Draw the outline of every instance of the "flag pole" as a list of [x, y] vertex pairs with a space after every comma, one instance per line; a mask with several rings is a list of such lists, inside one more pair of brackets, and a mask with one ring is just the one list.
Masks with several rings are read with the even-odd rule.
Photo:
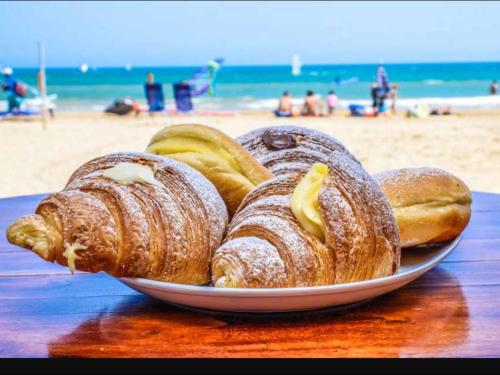
[[45, 61], [45, 47], [43, 41], [38, 41], [39, 59], [39, 64], [38, 81], [40, 93], [42, 102], [41, 106], [42, 118], [42, 125], [43, 129], [47, 129], [48, 118], [47, 114], [46, 89]]

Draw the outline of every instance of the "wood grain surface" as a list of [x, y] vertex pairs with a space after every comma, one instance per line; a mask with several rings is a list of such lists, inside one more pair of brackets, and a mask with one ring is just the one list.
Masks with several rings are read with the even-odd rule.
[[254, 317], [225, 314], [210, 314], [185, 310], [159, 302], [136, 292], [105, 274], [70, 273], [67, 269], [44, 261], [32, 253], [9, 245], [5, 238], [5, 229], [9, 222], [21, 215], [32, 212], [43, 195], [9, 198], [0, 200], [0, 357], [317, 357], [500, 357], [500, 195], [475, 192], [472, 219], [457, 249], [437, 267], [406, 287], [363, 305], [340, 311], [324, 311]]

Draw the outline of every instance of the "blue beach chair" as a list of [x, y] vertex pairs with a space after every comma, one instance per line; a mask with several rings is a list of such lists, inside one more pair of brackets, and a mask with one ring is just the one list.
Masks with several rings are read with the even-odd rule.
[[149, 112], [162, 112], [165, 108], [164, 96], [162, 86], [160, 83], [153, 83], [151, 84], [145, 84], [145, 93], [147, 101], [149, 108]]
[[184, 83], [178, 83], [174, 85], [174, 95], [176, 106], [177, 111], [182, 112], [189, 112], [193, 110], [192, 98], [191, 85]]

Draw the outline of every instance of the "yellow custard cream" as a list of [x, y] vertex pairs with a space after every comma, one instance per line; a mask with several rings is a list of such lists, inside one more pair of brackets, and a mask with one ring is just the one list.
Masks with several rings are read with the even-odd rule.
[[318, 195], [325, 179], [328, 175], [328, 169], [327, 165], [320, 163], [315, 163], [299, 183], [295, 189], [292, 196], [291, 207], [293, 213], [302, 227], [324, 242], [324, 223], [319, 208]]
[[197, 169], [199, 163], [209, 168], [217, 166], [233, 173], [242, 174], [241, 168], [228, 151], [210, 142], [192, 137], [178, 136], [173, 136], [157, 142], [148, 147], [146, 152], [166, 156], [176, 160], [184, 162]]
[[73, 272], [74, 274], [76, 263], [75, 265], [76, 260], [81, 258], [77, 255], [76, 251], [82, 250], [86, 250], [87, 248], [88, 247], [82, 245], [77, 242], [73, 244], [64, 243], [65, 253], [64, 251], [63, 255], [67, 260], [68, 266], [72, 274]]
[[155, 179], [153, 170], [150, 166], [134, 163], [124, 162], [122, 163], [117, 163], [114, 167], [104, 170], [103, 176], [111, 179], [121, 184], [130, 184], [134, 182], [137, 182], [153, 184], [158, 184], [158, 181]]

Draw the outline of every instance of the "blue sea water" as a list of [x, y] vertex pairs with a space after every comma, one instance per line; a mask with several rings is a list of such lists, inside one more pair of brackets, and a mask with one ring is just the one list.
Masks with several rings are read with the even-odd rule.
[[[369, 99], [370, 84], [375, 80], [377, 65], [373, 64], [349, 65], [306, 65], [302, 67], [302, 75], [292, 76], [290, 66], [223, 66], [217, 75], [215, 96], [201, 98], [194, 103], [201, 107], [212, 109], [256, 110], [267, 109], [275, 105], [276, 99], [285, 90], [289, 90], [295, 98], [302, 98], [307, 90], [312, 90], [324, 97], [332, 88], [344, 102]], [[147, 72], [152, 71], [155, 75], [156, 81], [163, 83], [167, 104], [173, 105], [172, 84], [188, 78], [200, 67], [132, 67], [131, 71], [121, 67], [109, 68], [91, 67], [86, 73], [82, 73], [76, 68], [47, 68], [48, 94], [58, 94], [57, 104], [58, 110], [101, 110], [115, 99], [127, 96], [144, 103], [143, 85]], [[443, 99], [476, 98], [480, 107], [482, 97], [488, 96], [488, 87], [492, 80], [500, 79], [500, 62], [482, 62], [480, 63], [444, 63], [388, 64], [384, 65], [391, 82], [400, 84], [399, 97], [402, 101], [406, 99], [425, 98]], [[36, 86], [36, 68], [14, 68], [15, 76], [30, 85]], [[356, 82], [337, 84], [336, 80], [348, 80], [356, 77]], [[6, 99], [2, 92], [0, 100]]]

